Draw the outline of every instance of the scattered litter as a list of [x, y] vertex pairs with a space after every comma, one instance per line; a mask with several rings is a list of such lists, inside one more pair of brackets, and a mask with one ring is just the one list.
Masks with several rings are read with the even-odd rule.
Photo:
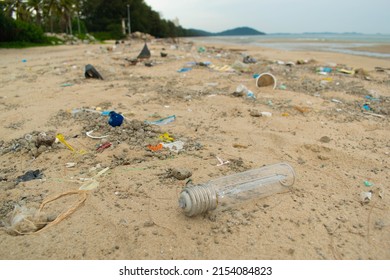
[[168, 148], [172, 151], [176, 152], [177, 153], [183, 149], [184, 147], [184, 142], [182, 141], [174, 141], [176, 142], [168, 143], [161, 143], [161, 144], [164, 148]]
[[96, 113], [100, 114], [100, 112], [96, 110], [90, 109], [80, 108], [76, 108], [71, 111], [72, 116], [74, 116], [79, 113], [82, 112], [89, 112]]
[[261, 75], [259, 74], [253, 74], [253, 76], [252, 77], [256, 79]]
[[272, 117], [272, 113], [270, 112], [261, 112], [261, 116], [266, 117]]
[[370, 187], [374, 185], [374, 184], [366, 180], [365, 182], [364, 180], [364, 184], [366, 187]]
[[369, 104], [364, 104], [362, 107], [364, 110], [369, 111], [371, 110], [371, 108]]
[[367, 203], [371, 201], [372, 197], [372, 192], [361, 192], [360, 196], [362, 204], [363, 203]]
[[95, 150], [98, 152], [102, 152], [106, 149], [112, 146], [112, 143], [108, 142], [103, 144], [102, 144]]
[[25, 63], [28, 61], [26, 59], [22, 59], [22, 62]]
[[343, 102], [339, 100], [335, 99], [331, 99], [332, 102], [342, 104]]
[[236, 61], [231, 65], [231, 69], [232, 68], [237, 71], [240, 72], [244, 73], [251, 72], [251, 70], [250, 66], [240, 61]]
[[72, 168], [76, 166], [78, 164], [73, 162], [67, 162], [69, 163], [65, 163], [65, 166], [68, 168]]
[[[55, 196], [54, 197], [45, 199], [41, 204], [38, 210], [34, 208], [28, 208], [24, 206], [16, 205], [14, 211], [11, 213], [9, 221], [5, 226], [7, 233], [14, 235], [25, 235], [29, 234], [38, 233], [50, 227], [59, 223], [68, 217], [72, 214], [84, 203], [87, 198], [87, 193], [84, 191], [78, 191], [68, 191]], [[48, 217], [51, 217], [41, 212], [46, 205], [58, 199], [69, 195], [78, 195], [79, 197], [78, 201], [75, 203], [68, 209], [57, 216], [54, 220]]]
[[89, 64], [85, 66], [85, 78], [91, 78], [103, 80], [103, 78], [97, 70], [90, 64]]
[[143, 48], [140, 53], [137, 57], [139, 59], [147, 59], [151, 57], [151, 54], [149, 49], [148, 48], [147, 44], [145, 43]]
[[270, 73], [261, 73], [256, 80], [256, 86], [259, 87], [273, 86], [273, 89], [277, 88], [276, 87], [276, 80], [275, 76]]
[[170, 134], [166, 132], [163, 134], [159, 135], [159, 139], [160, 139], [164, 142], [173, 142], [174, 140], [174, 138], [170, 136]]
[[154, 121], [145, 121], [146, 124], [155, 125], [160, 125], [158, 126], [165, 125], [174, 121], [175, 121], [176, 117], [175, 115], [171, 115], [173, 116], [169, 116], [165, 118], [164, 118]]
[[366, 95], [365, 98], [371, 101], [377, 102], [381, 101], [380, 98], [376, 98], [372, 96], [368, 95]]
[[241, 84], [237, 86], [235, 92], [233, 94], [234, 96], [239, 97], [246, 95], [247, 99], [248, 98], [256, 99], [256, 97], [252, 91], [248, 90], [249, 89], [245, 86]]
[[168, 54], [163, 52], [160, 52], [161, 57], [167, 57]]
[[152, 151], [155, 152], [161, 150], [163, 148], [163, 144], [161, 143], [160, 143], [156, 145], [150, 145], [146, 146]]
[[217, 66], [213, 64], [211, 65], [208, 66], [208, 67], [213, 70], [220, 72], [234, 72], [235, 70], [230, 66], [229, 65]]
[[62, 86], [60, 87], [69, 87], [75, 85], [71, 83], [64, 83], [60, 85]]
[[349, 75], [353, 75], [354, 73], [354, 71], [353, 70], [341, 69], [336, 70], [340, 73]]
[[365, 114], [377, 117], [381, 118], [385, 118], [386, 117], [382, 115], [369, 112], [362, 112]]
[[90, 135], [95, 131], [93, 130], [86, 132], [86, 135], [91, 138], [94, 139], [102, 139], [108, 137], [109, 135], [100, 136], [96, 136]]
[[16, 184], [21, 183], [19, 182], [24, 182], [38, 179], [42, 179], [43, 175], [43, 174], [39, 169], [37, 170], [31, 170], [27, 171], [24, 175], [18, 176], [16, 180]]
[[243, 60], [243, 63], [248, 64], [253, 64], [257, 62], [258, 61], [254, 58], [250, 56], [245, 56]]
[[210, 82], [212, 83], [206, 83], [205, 85], [207, 86], [214, 87], [218, 86], [218, 83], [214, 82]]
[[107, 167], [103, 169], [96, 174], [93, 178], [95, 178], [99, 177], [105, 173], [111, 168]]
[[63, 134], [58, 134], [57, 133], [56, 138], [70, 150], [73, 152], [75, 152], [75, 149], [68, 143], [67, 143]]
[[111, 111], [109, 114], [109, 118], [108, 122], [112, 127], [121, 126], [122, 122], [123, 124], [124, 117], [120, 114], [116, 113], [115, 111]]
[[332, 68], [328, 67], [317, 67], [316, 70], [317, 73], [330, 73], [334, 70]]
[[88, 190], [92, 190], [98, 187], [99, 186], [99, 182], [95, 180], [92, 180], [87, 182], [81, 186], [80, 186], [79, 190], [87, 191]]
[[207, 61], [203, 62], [201, 62], [194, 64], [196, 65], [206, 67], [211, 65], [211, 62]]
[[179, 73], [183, 73], [188, 72], [192, 70], [192, 68], [182, 68], [176, 71]]
[[279, 87], [279, 89], [284, 90], [288, 89], [287, 88], [287, 86], [283, 84], [282, 83]]
[[198, 48], [198, 53], [204, 53], [206, 50], [206, 48], [202, 46]]

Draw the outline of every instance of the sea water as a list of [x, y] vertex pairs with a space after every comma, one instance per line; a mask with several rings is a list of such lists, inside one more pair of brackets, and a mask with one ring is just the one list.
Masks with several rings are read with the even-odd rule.
[[372, 47], [380, 45], [390, 45], [390, 34], [361, 34], [349, 33], [347, 34], [307, 33], [301, 34], [272, 34], [252, 36], [223, 36], [192, 38], [197, 41], [244, 45], [251, 45], [276, 49], [291, 51], [319, 51], [334, 52], [383, 58], [390, 58], [390, 53], [383, 53], [367, 50], [357, 50], [353, 48], [366, 47]]

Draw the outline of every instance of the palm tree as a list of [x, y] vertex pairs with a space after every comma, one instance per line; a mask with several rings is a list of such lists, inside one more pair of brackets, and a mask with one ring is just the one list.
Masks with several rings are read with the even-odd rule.
[[28, 21], [31, 19], [31, 15], [29, 13], [27, 9], [26, 1], [22, 0], [4, 0], [6, 8], [5, 10], [5, 14], [11, 17], [15, 14], [16, 18], [24, 21]]
[[42, 6], [44, 1], [42, 0], [28, 0], [27, 4], [29, 8], [27, 9], [29, 10], [31, 14], [35, 14], [35, 17], [36, 23], [38, 26], [42, 26]]
[[71, 17], [73, 13], [73, 8], [75, 5], [76, 0], [43, 0], [43, 4], [44, 16], [50, 23], [50, 31], [52, 32], [54, 31], [53, 24], [53, 20], [57, 18], [61, 32], [66, 32], [69, 30], [72, 34], [71, 23]]

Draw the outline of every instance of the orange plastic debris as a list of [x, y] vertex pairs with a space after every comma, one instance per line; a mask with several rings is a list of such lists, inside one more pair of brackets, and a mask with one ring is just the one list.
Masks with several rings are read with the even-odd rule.
[[152, 145], [148, 145], [147, 147], [151, 150], [155, 152], [162, 149], [163, 147], [162, 143], [158, 143], [160, 144], [154, 146]]

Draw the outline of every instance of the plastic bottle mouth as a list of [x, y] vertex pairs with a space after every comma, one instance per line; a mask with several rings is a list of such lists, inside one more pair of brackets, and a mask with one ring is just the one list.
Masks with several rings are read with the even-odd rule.
[[195, 185], [197, 186], [192, 186], [184, 188], [180, 195], [179, 200], [179, 207], [184, 211], [185, 215], [190, 216], [194, 216], [203, 213], [207, 212], [207, 211], [216, 209], [217, 205], [217, 197], [216, 193], [213, 188], [206, 185]]

